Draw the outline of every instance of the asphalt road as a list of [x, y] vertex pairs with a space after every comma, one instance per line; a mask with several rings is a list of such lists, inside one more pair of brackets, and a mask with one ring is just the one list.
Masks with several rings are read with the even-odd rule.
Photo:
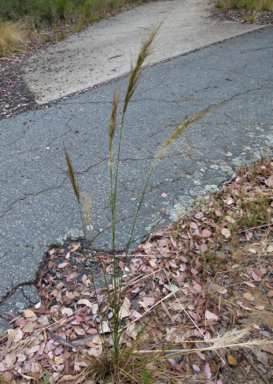
[[[190, 128], [186, 137], [177, 141], [156, 168], [150, 182], [133, 237], [132, 247], [144, 240], [148, 234], [166, 226], [190, 209], [197, 198], [215, 191], [222, 182], [231, 177], [236, 166], [273, 154], [273, 27], [249, 33], [154, 66], [145, 70], [127, 113], [123, 137], [117, 205], [117, 249], [123, 249], [127, 246], [129, 232], [136, 206], [155, 155], [170, 134], [186, 115], [190, 116], [209, 106], [217, 107], [215, 113], [201, 120]], [[98, 248], [111, 250], [108, 155], [108, 123], [111, 111], [111, 103], [115, 89], [119, 87], [121, 103], [125, 94], [128, 78], [122, 78], [108, 84], [48, 106], [42, 110], [28, 112], [0, 121], [0, 197], [0, 300], [0, 329], [5, 329], [10, 318], [3, 312], [19, 310], [36, 303], [39, 299], [34, 283], [37, 271], [49, 246], [82, 235], [81, 223], [76, 200], [69, 181], [64, 156], [63, 143], [70, 154], [81, 190], [91, 196], [91, 216]]]

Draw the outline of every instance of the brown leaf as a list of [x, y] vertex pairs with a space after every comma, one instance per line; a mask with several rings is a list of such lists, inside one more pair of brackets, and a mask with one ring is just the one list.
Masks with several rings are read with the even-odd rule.
[[227, 358], [228, 364], [233, 366], [237, 366], [238, 362], [237, 361], [231, 354], [227, 354]]
[[261, 347], [262, 350], [269, 353], [273, 354], [273, 345], [272, 343], [270, 344], [266, 344]]
[[210, 359], [209, 362], [210, 367], [214, 374], [215, 372], [215, 374], [218, 373], [218, 366], [216, 362], [214, 361], [216, 360]]
[[202, 234], [203, 238], [207, 238], [211, 236], [212, 234], [212, 232], [210, 230], [206, 229], [205, 228], [202, 232]]
[[207, 310], [206, 310], [205, 314], [205, 318], [208, 320], [216, 320], [216, 321], [218, 320], [218, 316]]
[[92, 306], [91, 302], [87, 299], [81, 299], [76, 303], [88, 306], [90, 308], [92, 308]]
[[37, 317], [35, 313], [31, 310], [29, 309], [25, 309], [27, 310], [23, 310], [23, 313], [24, 317], [29, 318], [33, 317]]
[[268, 292], [266, 296], [269, 297], [273, 297], [273, 290], [272, 290]]
[[70, 253], [75, 252], [79, 247], [80, 249], [80, 242], [76, 243], [74, 243], [69, 246], [73, 249], [70, 249]]
[[254, 301], [255, 300], [254, 296], [247, 292], [243, 294], [244, 298], [250, 301]]
[[64, 345], [69, 347], [76, 348], [81, 345], [85, 345], [88, 342], [92, 342], [94, 335], [89, 335], [82, 337], [77, 338], [72, 340], [71, 342], [61, 337], [50, 331], [48, 331], [51, 337], [60, 344]]
[[60, 264], [56, 267], [59, 269], [65, 268], [68, 264], [68, 262], [64, 262]]

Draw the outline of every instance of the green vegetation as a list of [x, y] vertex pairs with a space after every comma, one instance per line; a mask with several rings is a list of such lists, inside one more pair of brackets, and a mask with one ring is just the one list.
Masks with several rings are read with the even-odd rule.
[[215, 4], [215, 8], [222, 9], [240, 9], [253, 12], [272, 12], [273, 10], [273, 0], [222, 0], [224, 1], [219, 1]]
[[223, 2], [218, 2], [215, 4], [215, 8], [218, 9], [223, 9], [224, 7], [224, 6]]
[[19, 23], [20, 24], [16, 24], [12, 22], [2, 22], [4, 23], [0, 23], [0, 57], [5, 56], [11, 52], [11, 51], [15, 52], [20, 50], [20, 49], [26, 45], [25, 41], [27, 33], [25, 27]]
[[97, 21], [116, 14], [121, 11], [153, 0], [1, 0], [0, 13], [0, 57], [20, 50], [27, 47], [28, 41], [32, 40], [41, 42], [54, 41], [59, 41], [63, 39], [70, 33], [78, 33], [84, 28]]
[[52, 24], [63, 21], [75, 23], [77, 21], [83, 20], [88, 21], [95, 21], [109, 13], [118, 11], [123, 7], [129, 4], [136, 3], [140, 4], [148, 1], [146, 0], [138, 0], [137, 2], [133, 0], [1, 0], [0, 17], [4, 22], [9, 20], [16, 21], [23, 19], [21, 18], [29, 17], [38, 25], [46, 22]]

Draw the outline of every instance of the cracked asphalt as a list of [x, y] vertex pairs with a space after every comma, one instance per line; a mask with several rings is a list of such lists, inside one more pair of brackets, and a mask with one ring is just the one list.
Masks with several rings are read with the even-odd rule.
[[[134, 233], [132, 247], [145, 240], [148, 234], [167, 226], [192, 208], [197, 198], [216, 191], [220, 184], [231, 177], [236, 166], [273, 154], [273, 28], [264, 28], [159, 64], [145, 70], [128, 110], [125, 122], [118, 188], [117, 209], [117, 250], [125, 249], [136, 207], [155, 155], [170, 134], [184, 118], [210, 106], [216, 108], [216, 112], [206, 117], [190, 127], [187, 135], [179, 140], [159, 163], [152, 176]], [[1, 184], [0, 217], [0, 328], [2, 333], [11, 319], [5, 312], [15, 313], [40, 301], [34, 284], [37, 271], [49, 246], [82, 236], [81, 222], [76, 200], [69, 181], [64, 155], [63, 144], [70, 155], [81, 191], [91, 196], [91, 217], [98, 248], [102, 250], [111, 250], [108, 155], [108, 124], [111, 111], [111, 103], [115, 89], [119, 88], [121, 102], [124, 97], [128, 81], [126, 77], [56, 103], [49, 104], [43, 109], [24, 113], [0, 122], [0, 180]], [[165, 198], [161, 196], [163, 192], [167, 194]], [[121, 103], [119, 113], [121, 117]]]

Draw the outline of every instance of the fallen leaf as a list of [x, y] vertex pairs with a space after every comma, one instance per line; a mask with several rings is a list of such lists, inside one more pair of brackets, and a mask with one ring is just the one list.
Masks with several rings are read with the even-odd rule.
[[85, 336], [85, 332], [82, 328], [78, 327], [76, 327], [75, 326], [74, 331], [78, 336]]
[[191, 222], [190, 224], [190, 228], [195, 229], [199, 228], [198, 227], [196, 223], [195, 222]]
[[260, 305], [256, 305], [258, 306], [255, 306], [255, 308], [261, 311], [265, 309], [265, 306]]
[[273, 245], [269, 245], [267, 249], [267, 252], [271, 252], [269, 253], [273, 252]]
[[121, 307], [119, 311], [119, 320], [124, 319], [122, 318], [128, 317], [130, 316], [130, 312], [122, 306]]
[[214, 374], [218, 373], [218, 366], [216, 362], [214, 361], [216, 360], [210, 359], [209, 362], [210, 367]]
[[245, 299], [249, 300], [250, 301], [254, 301], [255, 300], [254, 296], [249, 293], [244, 293], [243, 295]]
[[70, 253], [75, 252], [79, 247], [80, 249], [80, 242], [76, 243], [71, 244], [72, 249], [70, 249]]
[[252, 275], [253, 279], [256, 281], [261, 281], [261, 277], [259, 277], [253, 270]]
[[202, 232], [202, 237], [205, 238], [209, 238], [212, 234], [213, 233], [209, 230], [208, 229], [204, 229]]
[[59, 269], [65, 268], [68, 264], [68, 262], [64, 262], [60, 264], [56, 267]]
[[9, 329], [8, 328], [7, 333], [12, 336], [12, 339], [14, 343], [16, 343], [23, 339], [23, 333], [20, 328], [16, 328], [18, 329]]
[[3, 361], [3, 362], [7, 369], [10, 369], [14, 364], [16, 360], [16, 353], [10, 353], [12, 354], [7, 354], [4, 360]]
[[225, 235], [225, 238], [229, 238], [231, 235], [231, 233], [229, 229], [227, 228], [223, 228], [221, 232], [224, 237]]
[[264, 180], [268, 187], [273, 187], [273, 176], [268, 177], [270, 178]]
[[158, 370], [158, 366], [153, 362], [149, 362], [151, 363], [148, 363], [145, 365], [146, 369], [151, 370], [153, 371]]
[[238, 362], [237, 361], [231, 354], [227, 354], [227, 358], [228, 364], [233, 366], [237, 366]]
[[92, 314], [95, 315], [98, 311], [98, 305], [96, 302], [92, 307]]
[[64, 349], [59, 347], [60, 348], [56, 348], [54, 352], [56, 356], [59, 356], [63, 353]]
[[209, 363], [206, 363], [205, 367], [204, 371], [205, 370], [206, 377], [209, 379], [213, 376], [212, 375], [210, 368]]
[[76, 303], [88, 306], [90, 308], [92, 308], [92, 306], [91, 302], [87, 299], [81, 299]]
[[[253, 283], [247, 282], [245, 282], [245, 284], [253, 288], [257, 288], [256, 287]], [[272, 292], [273, 292], [273, 291], [272, 290]]]
[[23, 332], [28, 333], [32, 332], [33, 328], [34, 330], [35, 324], [31, 323], [27, 324], [22, 330]]
[[234, 203], [234, 200], [231, 198], [230, 198], [225, 201], [227, 205], [230, 205]]
[[73, 310], [70, 308], [63, 308], [61, 311], [62, 314], [67, 316], [71, 316], [73, 314]]
[[271, 343], [272, 344], [268, 344], [262, 345], [261, 349], [266, 352], [273, 354], [273, 344]]
[[258, 351], [253, 351], [253, 352], [256, 356], [259, 362], [261, 362], [264, 366], [268, 367], [268, 358], [266, 354], [262, 352], [257, 350]]
[[111, 331], [110, 329], [107, 321], [103, 321], [102, 324], [102, 330], [101, 327], [99, 328], [101, 329], [100, 332], [105, 333], [111, 332]]
[[273, 297], [273, 290], [272, 290], [268, 292], [266, 296], [269, 297]]
[[140, 300], [138, 304], [145, 308], [150, 307], [148, 306], [153, 306], [155, 303], [155, 299], [152, 297], [143, 297], [141, 301]]
[[174, 293], [178, 291], [179, 291], [179, 289], [176, 285], [172, 284], [170, 285], [164, 284], [164, 287], [170, 291], [170, 292], [174, 292]]
[[237, 221], [229, 216], [225, 216], [225, 219], [232, 224], [235, 224], [236, 222]]
[[27, 310], [23, 310], [23, 313], [24, 317], [29, 318], [33, 317], [37, 317], [35, 313], [31, 310], [29, 309], [25, 309]]
[[193, 364], [192, 366], [195, 371], [198, 372], [200, 371], [200, 369], [197, 365]]
[[205, 318], [208, 320], [216, 320], [216, 321], [218, 320], [218, 316], [207, 310], [206, 310], [205, 314]]

